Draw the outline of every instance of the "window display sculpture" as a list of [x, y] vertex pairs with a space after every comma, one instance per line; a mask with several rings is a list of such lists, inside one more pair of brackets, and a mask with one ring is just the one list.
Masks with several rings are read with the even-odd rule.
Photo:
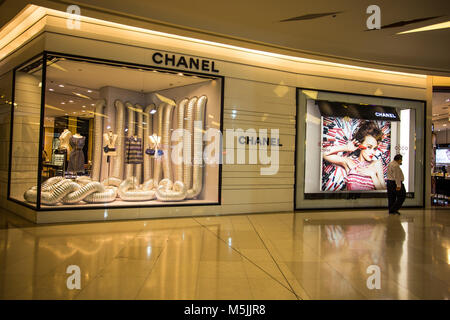
[[[70, 204], [75, 204], [83, 201], [87, 203], [105, 203], [114, 201], [118, 195], [122, 201], [146, 201], [158, 199], [160, 201], [179, 201], [198, 198], [203, 188], [203, 132], [205, 124], [205, 112], [207, 96], [200, 96], [182, 100], [176, 107], [176, 129], [183, 129], [180, 139], [182, 154], [182, 161], [177, 161], [172, 168], [171, 145], [172, 117], [175, 105], [163, 103], [157, 107], [156, 116], [151, 115], [156, 106], [152, 105], [147, 106], [143, 112], [139, 104], [135, 107], [130, 103], [126, 103], [128, 110], [128, 137], [123, 139], [120, 135], [125, 132], [124, 120], [125, 110], [124, 105], [120, 100], [115, 100], [116, 114], [116, 128], [117, 132], [116, 145], [114, 149], [114, 134], [110, 132], [102, 136], [104, 99], [97, 101], [94, 119], [94, 145], [92, 178], [84, 176], [72, 180], [61, 177], [50, 178], [42, 184], [41, 203], [45, 205]], [[101, 160], [104, 142], [108, 148], [108, 152], [115, 152], [116, 156], [113, 162], [112, 176], [100, 181]], [[37, 188], [33, 187], [25, 192], [24, 197], [27, 201], [35, 203], [37, 198]], [[146, 150], [155, 147], [155, 154], [160, 156], [145, 157], [143, 153], [143, 142]], [[137, 117], [138, 128], [135, 132], [135, 116], [136, 109], [141, 115]], [[134, 170], [133, 165], [143, 165], [143, 170]], [[153, 137], [153, 142], [142, 137]], [[144, 183], [140, 184], [141, 175], [143, 175]], [[125, 180], [121, 179], [125, 170]], [[159, 138], [161, 143], [160, 150], [158, 146]], [[157, 153], [158, 149], [163, 152]]]
[[123, 180], [124, 164], [124, 145], [125, 123], [125, 107], [121, 100], [116, 100], [114, 104], [116, 109], [116, 122], [115, 129], [118, 136], [116, 148], [117, 150], [116, 152], [117, 154], [112, 163], [112, 171], [111, 176], [120, 180], [121, 181]]
[[[62, 177], [53, 177], [44, 182], [41, 187], [41, 203], [45, 205], [56, 205], [60, 203], [69, 204], [75, 204], [84, 201], [88, 203], [102, 203], [111, 202], [115, 200], [117, 196], [117, 187], [112, 187], [104, 186], [101, 182], [92, 181], [89, 179], [81, 179], [76, 182]], [[33, 187], [26, 191], [24, 195], [25, 200], [32, 203], [37, 203], [37, 187]]]
[[144, 181], [148, 181], [148, 180], [152, 179], [152, 159], [147, 156], [151, 156], [147, 150], [150, 150], [151, 145], [151, 141], [149, 141], [150, 137], [153, 133], [153, 117], [152, 113], [157, 110], [154, 104], [149, 104], [144, 110], [144, 115], [143, 113], [144, 119], [143, 123], [144, 137], [144, 147], [145, 151], [143, 167]]
[[94, 141], [93, 145], [92, 166], [92, 170], [91, 177], [92, 175], [92, 180], [96, 181], [100, 181], [100, 174], [102, 155], [102, 137], [103, 121], [102, 117], [103, 115], [103, 111], [106, 101], [102, 99], [103, 100], [97, 100], [95, 104], [94, 121]]

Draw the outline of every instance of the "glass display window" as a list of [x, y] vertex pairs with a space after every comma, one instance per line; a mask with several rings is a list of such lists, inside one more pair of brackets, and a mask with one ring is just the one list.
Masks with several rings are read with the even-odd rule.
[[[312, 90], [299, 89], [298, 92], [297, 163], [296, 198], [297, 208], [319, 205], [316, 200], [329, 199], [325, 206], [379, 206], [381, 202], [376, 200], [371, 202], [371, 199], [386, 198], [387, 167], [396, 154], [401, 154], [403, 158], [402, 170], [405, 177], [404, 182], [408, 199], [415, 199], [411, 203], [422, 203], [423, 195], [424, 102], [420, 101]], [[341, 200], [353, 200], [353, 202], [338, 202]]]
[[10, 198], [38, 209], [47, 210], [70, 208], [79, 209], [83, 208], [220, 204], [220, 163], [202, 160], [205, 150], [211, 142], [204, 138], [209, 129], [221, 131], [223, 83], [223, 77], [158, 68], [58, 54], [45, 53], [43, 57], [16, 70], [15, 81], [15, 102], [19, 104], [14, 113], [13, 152], [25, 138], [19, 135], [29, 131], [28, 124], [19, 117], [27, 110], [19, 110], [22, 100], [22, 87], [35, 89], [30, 94], [33, 111], [33, 132], [28, 138], [30, 145], [23, 155], [32, 155], [31, 159], [13, 156], [12, 168], [19, 168], [19, 162], [33, 161], [33, 165], [28, 167], [30, 178], [26, 181], [19, 181], [13, 173], [10, 180]]

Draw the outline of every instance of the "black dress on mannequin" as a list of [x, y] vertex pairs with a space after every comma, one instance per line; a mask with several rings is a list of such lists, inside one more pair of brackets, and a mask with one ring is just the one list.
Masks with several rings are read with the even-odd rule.
[[83, 148], [85, 144], [85, 137], [80, 136], [78, 137], [75, 135], [70, 138], [69, 142], [71, 147], [72, 147], [72, 151], [70, 155], [69, 162], [67, 170], [70, 172], [77, 173], [84, 173], [84, 165], [85, 159], [83, 151]]

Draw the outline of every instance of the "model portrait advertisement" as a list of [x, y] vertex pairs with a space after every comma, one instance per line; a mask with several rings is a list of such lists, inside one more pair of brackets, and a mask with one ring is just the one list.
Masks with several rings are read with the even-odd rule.
[[360, 191], [385, 190], [386, 169], [390, 158], [390, 121], [374, 121], [359, 119], [323, 117], [322, 165], [322, 191]]

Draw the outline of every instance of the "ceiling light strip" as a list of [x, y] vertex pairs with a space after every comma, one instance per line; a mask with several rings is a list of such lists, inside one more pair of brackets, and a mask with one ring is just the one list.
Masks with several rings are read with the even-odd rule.
[[[321, 65], [326, 66], [352, 69], [364, 71], [385, 73], [399, 75], [414, 77], [425, 78], [426, 75], [401, 72], [372, 68], [363, 67], [344, 64], [299, 57], [246, 48], [227, 44], [177, 35], [151, 30], [99, 19], [84, 16], [80, 16], [80, 20], [86, 22], [90, 22], [113, 27], [120, 28], [131, 31], [179, 40], [185, 41], [217, 47], [235, 50], [248, 53], [272, 57], [290, 61]], [[11, 32], [11, 37], [17, 36], [23, 29], [40, 19], [46, 14], [53, 15], [65, 18], [69, 18], [73, 17], [69, 13], [37, 6], [30, 5], [11, 21], [12, 22], [0, 30], [0, 50], [9, 42], [4, 37], [5, 33], [15, 27], [15, 32]], [[22, 17], [27, 14], [29, 19]], [[28, 23], [24, 26], [25, 21]]]

